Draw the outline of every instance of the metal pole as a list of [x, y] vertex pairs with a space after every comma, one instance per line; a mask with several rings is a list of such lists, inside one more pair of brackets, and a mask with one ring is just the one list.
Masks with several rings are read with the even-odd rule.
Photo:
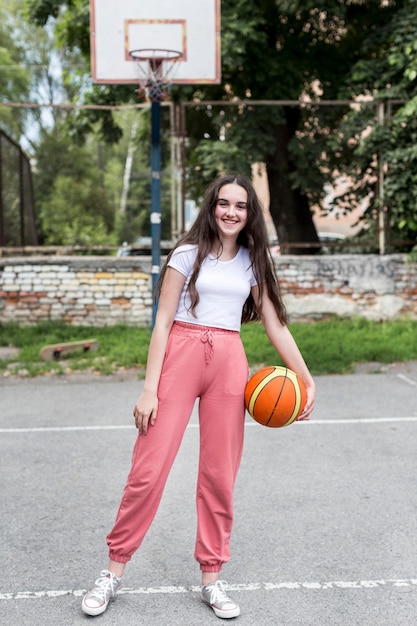
[[20, 245], [23, 246], [25, 245], [25, 195], [25, 187], [24, 174], [23, 163], [24, 157], [23, 153], [21, 149], [19, 149], [19, 191], [20, 219], [20, 229], [19, 233], [20, 239]]
[[[160, 100], [152, 101], [151, 108], [151, 213], [150, 217], [152, 244], [152, 262], [151, 266], [152, 286], [152, 294], [155, 295], [160, 272], [161, 256], [161, 251], [160, 247], [161, 241], [161, 217], [160, 194], [161, 170], [161, 154], [160, 131]], [[154, 328], [158, 303], [154, 299], [152, 313], [152, 328]]]
[[185, 179], [186, 169], [186, 145], [185, 143], [186, 137], [185, 108], [181, 102], [179, 113], [180, 115], [179, 124], [181, 140], [180, 148], [181, 166], [181, 198], [179, 222], [179, 233], [182, 234], [185, 232], [185, 195], [186, 183]]
[[3, 195], [3, 161], [2, 154], [3, 134], [0, 130], [0, 246], [5, 246], [4, 220], [4, 216]]
[[176, 200], [177, 174], [176, 151], [177, 135], [175, 121], [175, 112], [173, 103], [169, 103], [170, 105], [170, 148], [171, 170], [171, 240], [174, 240], [176, 233]]
[[[379, 254], [384, 256], [385, 252], [385, 218], [384, 211], [385, 213], [384, 198], [384, 162], [381, 150], [378, 155], [378, 196], [379, 200], [378, 219], [378, 232]], [[384, 101], [379, 101], [377, 104], [377, 120], [380, 125], [384, 125], [385, 121], [385, 105]]]

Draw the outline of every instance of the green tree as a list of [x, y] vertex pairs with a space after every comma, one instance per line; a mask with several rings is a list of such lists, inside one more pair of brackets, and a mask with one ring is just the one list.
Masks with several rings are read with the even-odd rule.
[[[318, 248], [295, 248], [294, 242], [318, 242], [310, 207], [322, 197], [325, 182], [333, 182], [335, 173], [356, 171], [358, 183], [351, 193], [358, 198], [369, 190], [375, 168], [368, 173], [367, 164], [375, 162], [375, 147], [388, 153], [388, 146], [367, 138], [359, 121], [354, 122], [349, 107], [325, 108], [318, 105], [321, 100], [338, 100], [370, 94], [374, 97], [386, 93], [394, 94], [399, 80], [408, 82], [407, 96], [412, 95], [416, 69], [414, 49], [415, 27], [406, 14], [416, 15], [411, 0], [252, 0], [222, 0], [222, 85], [173, 89], [173, 98], [213, 99], [227, 102], [244, 99], [250, 102], [245, 107], [194, 108], [187, 118], [187, 130], [190, 141], [190, 187], [196, 195], [208, 179], [223, 169], [237, 169], [249, 172], [251, 163], [262, 161], [266, 164], [271, 201], [270, 209], [283, 249], [291, 253], [315, 252]], [[27, 0], [30, 18], [44, 25], [51, 16], [58, 19], [61, 41], [88, 57], [88, 0]], [[95, 86], [83, 92], [84, 102], [105, 103], [127, 102], [134, 95], [124, 87]], [[391, 215], [397, 227], [406, 222], [410, 226], [406, 181], [403, 175], [402, 207], [391, 206]], [[101, 133], [108, 141], [120, 138], [121, 130], [110, 113], [100, 119]], [[250, 100], [303, 100], [311, 101], [307, 106], [251, 107]], [[396, 130], [385, 126], [386, 140], [401, 149], [400, 121]], [[84, 134], [98, 123], [98, 112], [89, 112], [79, 130]], [[405, 165], [400, 153], [392, 153], [392, 172], [404, 172]], [[394, 202], [399, 191], [393, 187], [393, 179], [387, 181], [386, 195]], [[375, 128], [375, 139], [382, 131], [368, 113], [367, 125]], [[412, 112], [402, 111], [412, 128]], [[402, 38], [400, 22], [407, 27], [406, 36]], [[409, 152], [407, 166], [414, 156]], [[349, 136], [349, 129], [356, 131]]]
[[[129, 114], [94, 108], [89, 110], [81, 109], [66, 116], [65, 130], [72, 141], [81, 146], [88, 137], [95, 137], [100, 146], [103, 182], [113, 207], [115, 233], [118, 241], [133, 242], [140, 236], [149, 234], [150, 196], [150, 140], [149, 111], [134, 111]], [[124, 104], [137, 101], [135, 90], [130, 86], [91, 86], [89, 67], [89, 2], [85, 0], [70, 0], [64, 3], [59, 0], [26, 0], [26, 8], [29, 19], [44, 27], [54, 23], [54, 34], [56, 45], [68, 63], [62, 62], [64, 85], [70, 101], [75, 104], [106, 105]], [[162, 238], [171, 238], [170, 225], [170, 185], [167, 148], [169, 141], [163, 140], [163, 170], [161, 196], [162, 228]], [[131, 129], [135, 119], [139, 121], [133, 142], [133, 153], [132, 174], [129, 181], [127, 199], [124, 211], [119, 210], [125, 171], [124, 167], [131, 137]], [[161, 120], [163, 133], [167, 135], [169, 131], [169, 112], [162, 110]]]
[[[18, 3], [11, 0], [2, 0], [0, 7], [0, 102], [20, 101], [27, 102], [30, 91], [30, 74], [21, 61], [25, 53], [23, 40], [16, 36], [18, 18], [17, 17], [19, 8]], [[25, 111], [23, 109], [0, 106], [0, 127], [18, 142], [24, 130]]]
[[[55, 179], [53, 188], [49, 197], [44, 203], [42, 209], [42, 218], [46, 244], [63, 245], [114, 245], [116, 241], [105, 219], [107, 213], [110, 218], [111, 211], [103, 212], [103, 208], [109, 209], [105, 193], [101, 187], [92, 179], [77, 181], [72, 177], [59, 176]], [[88, 212], [84, 209], [87, 205], [89, 208]]]
[[[342, 121], [332, 139], [332, 148], [344, 170], [354, 181], [357, 199], [373, 195], [375, 199], [369, 204], [368, 215], [383, 204], [388, 210], [386, 218], [390, 239], [410, 242], [406, 249], [416, 241], [417, 235], [417, 41], [417, 4], [412, 0], [406, 0], [396, 5], [396, 10], [384, 27], [374, 32], [367, 42], [366, 53], [352, 66], [346, 92], [349, 97], [361, 94], [375, 99], [382, 114], [378, 117], [374, 106], [374, 115], [370, 114], [369, 105], [363, 105], [359, 110], [351, 109]], [[383, 197], [374, 195], [375, 182], [381, 174], [377, 169], [382, 161], [385, 165], [382, 174], [384, 178]], [[335, 203], [343, 204], [346, 199], [343, 195], [335, 198]]]
[[97, 165], [96, 143], [91, 139], [89, 145], [81, 147], [73, 144], [64, 134], [60, 139], [48, 133], [39, 146], [37, 153], [37, 163], [35, 175], [35, 182], [38, 194], [38, 204], [44, 239], [45, 243], [56, 245], [113, 245], [117, 243], [113, 233], [115, 216], [112, 204], [109, 200], [109, 195], [103, 183], [100, 169]]
[[[222, 5], [222, 65], [223, 79], [220, 88], [200, 88], [200, 99], [247, 100], [246, 107], [219, 107], [218, 112], [199, 110], [189, 115], [199, 116], [199, 123], [193, 122], [196, 129], [204, 125], [204, 129], [194, 144], [195, 150], [194, 165], [204, 164], [199, 177], [206, 178], [216, 170], [236, 165], [241, 168], [246, 157], [252, 162], [261, 161], [266, 164], [270, 196], [270, 209], [283, 249], [292, 253], [315, 252], [318, 248], [296, 249], [291, 242], [318, 242], [312, 219], [311, 206], [322, 198], [325, 182], [332, 182], [337, 163], [336, 155], [328, 148], [328, 139], [335, 131], [346, 114], [346, 107], [329, 108], [313, 105], [321, 100], [336, 100], [346, 97], [348, 86], [346, 79], [360, 57], [370, 58], [379, 51], [383, 41], [372, 35], [383, 32], [402, 2], [383, 3], [379, 0], [355, 2], [293, 0], [258, 0], [249, 3], [244, 0], [223, 0]], [[311, 103], [306, 106], [258, 107], [250, 106], [250, 100], [307, 100]], [[222, 148], [212, 148], [219, 142], [220, 128], [226, 140]], [[233, 147], [228, 155], [228, 145]]]

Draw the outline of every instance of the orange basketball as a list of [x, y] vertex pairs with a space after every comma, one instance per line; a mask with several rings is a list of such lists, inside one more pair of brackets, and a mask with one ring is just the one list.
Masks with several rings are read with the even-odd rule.
[[245, 406], [250, 415], [259, 423], [266, 426], [276, 428], [290, 425], [303, 411], [306, 401], [306, 390], [303, 382], [296, 373], [286, 367], [280, 366], [270, 366], [261, 369], [253, 374], [246, 385], [245, 394]]

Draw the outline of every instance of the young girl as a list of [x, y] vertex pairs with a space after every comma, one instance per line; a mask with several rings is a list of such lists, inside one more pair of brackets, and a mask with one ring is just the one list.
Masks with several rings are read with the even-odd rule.
[[216, 179], [207, 190], [201, 210], [194, 224], [171, 251], [161, 272], [158, 310], [150, 344], [144, 386], [133, 412], [138, 433], [131, 467], [114, 527], [107, 537], [109, 564], [83, 599], [82, 610], [89, 615], [102, 614], [120, 586], [125, 566], [140, 545], [155, 516], [170, 469], [176, 456], [196, 399], [199, 398], [200, 454], [196, 500], [198, 521], [195, 556], [202, 573], [202, 599], [220, 618], [231, 618], [240, 615], [240, 608], [226, 593], [225, 583], [219, 579], [222, 565], [229, 560], [229, 547], [233, 518], [233, 490], [242, 452], [245, 414], [244, 391], [248, 376], [248, 365], [239, 334], [241, 323], [261, 318], [270, 341], [288, 367], [298, 373], [306, 385], [307, 401], [299, 420], [309, 420], [314, 405], [315, 385], [295, 342], [286, 326], [287, 318], [270, 254], [262, 209], [252, 186], [245, 177], [232, 175]]

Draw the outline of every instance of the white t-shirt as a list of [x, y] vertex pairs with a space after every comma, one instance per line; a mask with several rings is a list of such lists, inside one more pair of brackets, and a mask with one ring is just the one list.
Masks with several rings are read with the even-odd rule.
[[248, 249], [241, 246], [234, 258], [228, 261], [221, 261], [210, 255], [203, 261], [196, 284], [197, 289], [200, 299], [195, 311], [196, 317], [190, 312], [190, 297], [187, 289], [197, 253], [197, 244], [186, 244], [178, 247], [173, 253], [168, 265], [183, 274], [186, 278], [174, 320], [195, 324], [239, 331], [241, 326], [242, 309], [252, 286], [257, 284], [253, 271]]

